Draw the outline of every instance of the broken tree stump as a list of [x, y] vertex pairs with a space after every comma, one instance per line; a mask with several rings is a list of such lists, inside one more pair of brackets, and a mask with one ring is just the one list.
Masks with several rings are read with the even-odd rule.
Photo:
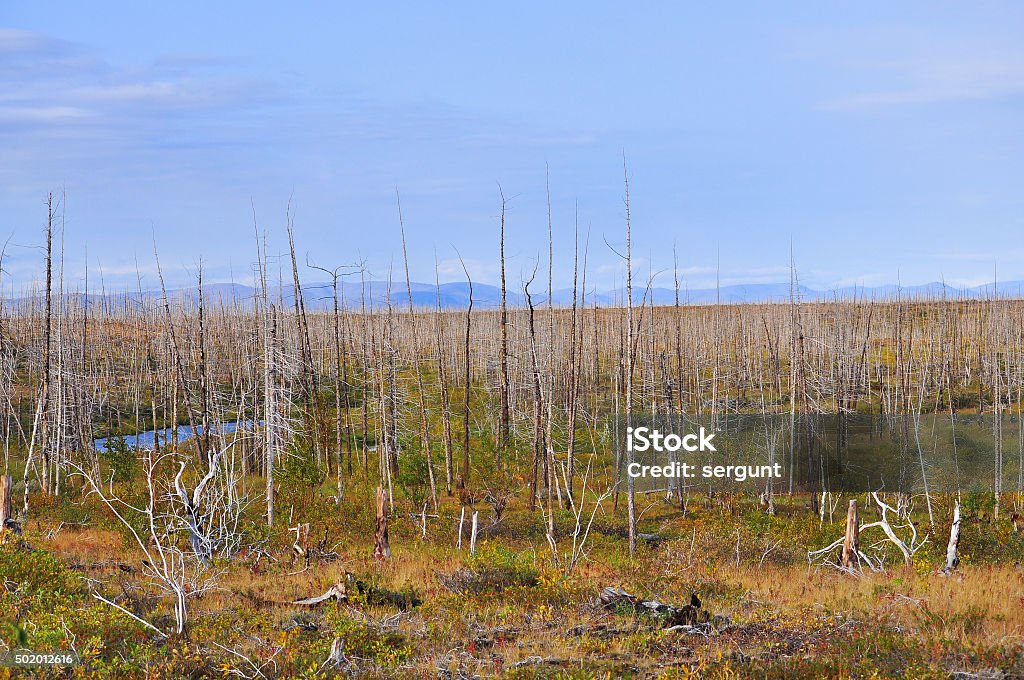
[[960, 532], [961, 516], [960, 502], [958, 500], [954, 509], [953, 520], [950, 531], [950, 537], [947, 545], [946, 564], [940, 572], [943, 575], [949, 575], [955, 570], [960, 561], [957, 552]]
[[0, 531], [3, 531], [7, 526], [9, 520], [12, 520], [12, 490], [13, 484], [11, 475], [0, 475]]
[[349, 662], [345, 654], [345, 640], [341, 637], [335, 637], [332, 643], [330, 653], [323, 665], [332, 664], [330, 665], [340, 666]]
[[846, 529], [841, 558], [841, 566], [846, 569], [854, 569], [859, 563], [859, 559], [858, 555], [859, 547], [858, 506], [856, 499], [851, 499], [849, 503], [846, 525]]
[[382, 486], [378, 486], [376, 500], [376, 525], [374, 551], [374, 558], [382, 560], [390, 558], [391, 554], [388, 533], [388, 518], [385, 493]]
[[309, 523], [299, 523], [296, 527], [292, 527], [288, 530], [296, 532], [296, 538], [293, 544], [293, 550], [298, 557], [303, 557], [307, 556], [308, 552], [307, 546], [308, 542], [310, 527]]
[[470, 542], [470, 556], [475, 555], [477, 534], [478, 534], [478, 511], [474, 510], [472, 516], [472, 520]]
[[461, 550], [462, 546], [463, 528], [465, 520], [465, 508], [463, 505], [461, 512], [458, 531], [457, 549]]

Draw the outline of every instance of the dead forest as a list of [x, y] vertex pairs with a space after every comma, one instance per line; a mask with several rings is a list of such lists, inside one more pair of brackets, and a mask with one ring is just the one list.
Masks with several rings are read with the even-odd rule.
[[[205, 294], [200, 266], [193, 295], [138, 291], [105, 292], [95, 280], [69, 287], [61, 263], [59, 208], [51, 201], [41, 282], [0, 310], [0, 389], [4, 470], [0, 507], [2, 606], [33, 647], [75, 648], [88, 672], [138, 674], [140, 657], [152, 672], [300, 678], [335, 674], [470, 677], [504, 672], [542, 676], [574, 672], [724, 677], [739, 668], [754, 675], [833, 674], [876, 628], [885, 630], [892, 657], [864, 661], [895, 675], [920, 658], [923, 676], [990, 666], [1018, 673], [1023, 620], [1006, 609], [996, 624], [975, 610], [985, 598], [965, 591], [948, 597], [949, 612], [929, 618], [928, 592], [1002, 580], [989, 596], [1011, 604], [1021, 591], [1024, 437], [1002, 429], [1024, 427], [1024, 302], [1001, 297], [790, 300], [761, 304], [688, 305], [677, 275], [675, 305], [651, 305], [652, 281], [633, 271], [628, 204], [622, 251], [625, 280], [621, 304], [603, 307], [588, 298], [587, 240], [577, 246], [572, 305], [552, 305], [552, 257], [521, 276], [505, 276], [504, 217], [494, 235], [503, 270], [498, 308], [413, 306], [408, 254], [380, 305], [380, 277], [353, 263], [305, 263], [300, 231], [287, 223], [288, 253], [270, 256], [263, 233], [253, 239], [257, 294], [248, 300]], [[617, 428], [639, 414], [709, 424], [738, 413], [797, 419], [809, 414], [876, 414], [880, 417], [993, 415], [992, 478], [919, 494], [817, 492], [792, 494], [767, 482], [759, 494], [709, 494], [671, 483], [655, 492], [636, 490]], [[797, 594], [764, 581], [771, 571], [812, 585]], [[831, 603], [810, 628], [802, 600]], [[856, 613], [857, 591], [888, 602]], [[785, 460], [787, 442], [777, 438], [768, 454]], [[915, 624], [914, 633], [892, 631], [904, 615]], [[523, 296], [526, 305], [506, 304], [506, 290]], [[649, 599], [601, 588], [621, 585]]]

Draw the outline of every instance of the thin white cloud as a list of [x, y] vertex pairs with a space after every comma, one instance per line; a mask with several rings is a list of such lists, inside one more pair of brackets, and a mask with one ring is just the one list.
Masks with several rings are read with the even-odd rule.
[[70, 96], [93, 101], [107, 102], [144, 101], [157, 101], [180, 100], [188, 91], [187, 84], [164, 81], [134, 82], [90, 86], [79, 88], [71, 91]]
[[158, 107], [161, 111], [186, 109], [199, 113], [217, 110], [241, 111], [277, 98], [280, 92], [274, 84], [239, 76], [227, 68], [216, 69], [214, 64], [198, 61], [190, 71], [188, 60], [178, 59], [170, 70], [165, 63], [116, 65], [91, 57], [87, 48], [39, 34], [15, 29], [0, 28], [0, 103], [0, 122], [34, 125], [43, 133], [50, 127], [90, 118], [116, 132], [127, 124], [159, 127], [165, 116], [139, 116], [138, 107]]
[[861, 91], [833, 97], [821, 102], [820, 109], [839, 111], [851, 111], [906, 106], [916, 106], [959, 101], [980, 101], [1000, 99], [1024, 94], [1024, 53], [1015, 47], [995, 47], [972, 45], [947, 46], [948, 45], [883, 46], [878, 49], [889, 58], [852, 65], [847, 62], [843, 67], [854, 74], [853, 80], [876, 81], [878, 86]]
[[[484, 260], [472, 258], [464, 258], [466, 268], [475, 282], [491, 282], [500, 274], [498, 264], [493, 260]], [[465, 280], [465, 272], [458, 258], [447, 258], [439, 260], [437, 268], [438, 276], [441, 282], [457, 282]]]
[[59, 46], [67, 46], [67, 43], [53, 39], [38, 33], [19, 29], [0, 27], [0, 54], [10, 55], [52, 50]]
[[49, 124], [80, 120], [92, 116], [93, 112], [79, 106], [0, 106], [0, 123]]
[[917, 83], [905, 89], [862, 93], [832, 99], [822, 103], [822, 109], [838, 111], [850, 111], [899, 106], [913, 106], [958, 101], [999, 99], [1024, 94], [1024, 64], [981, 66], [972, 70], [968, 64], [920, 75]]

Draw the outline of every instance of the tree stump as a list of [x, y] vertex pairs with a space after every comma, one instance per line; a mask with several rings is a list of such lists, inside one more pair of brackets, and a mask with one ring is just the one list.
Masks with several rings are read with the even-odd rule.
[[950, 531], [950, 537], [947, 546], [946, 564], [940, 572], [943, 575], [948, 575], [952, 573], [960, 563], [958, 552], [958, 546], [960, 534], [961, 516], [961, 509], [959, 499], [955, 506], [953, 520]]
[[13, 486], [12, 477], [8, 475], [0, 475], [0, 532], [7, 527], [8, 521], [12, 519], [12, 490]]
[[293, 544], [293, 550], [298, 557], [305, 557], [308, 553], [308, 540], [310, 528], [309, 523], [300, 523], [295, 527], [289, 529], [296, 532], [296, 538]]
[[854, 499], [849, 502], [845, 536], [842, 550], [841, 565], [846, 569], [852, 569], [859, 565], [859, 558], [858, 554], [859, 544], [858, 509], [857, 500]]
[[474, 510], [472, 516], [470, 543], [470, 556], [475, 555], [477, 535], [478, 531], [478, 511]]
[[388, 518], [385, 493], [382, 486], [378, 486], [376, 501], [376, 526], [374, 552], [374, 558], [382, 560], [390, 558], [391, 554], [388, 535]]

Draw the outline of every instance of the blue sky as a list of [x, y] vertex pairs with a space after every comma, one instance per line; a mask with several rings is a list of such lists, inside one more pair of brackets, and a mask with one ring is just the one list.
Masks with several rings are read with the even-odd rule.
[[435, 252], [445, 281], [462, 279], [453, 245], [464, 255], [476, 279], [497, 281], [498, 184], [506, 193], [510, 279], [515, 283], [538, 255], [546, 266], [545, 167], [551, 177], [557, 286], [569, 283], [575, 212], [590, 235], [590, 280], [611, 288], [622, 265], [604, 242], [623, 242], [623, 152], [629, 164], [636, 257], [640, 271], [671, 269], [673, 242], [689, 287], [713, 286], [718, 261], [723, 283], [785, 281], [791, 238], [802, 282], [815, 287], [939, 280], [963, 284], [1024, 278], [1024, 42], [1024, 5], [1012, 2], [660, 3], [219, 3], [60, 3], [39, 1], [0, 5], [0, 239], [10, 236], [4, 287], [38, 276], [47, 191], [66, 191], [66, 267], [69, 281], [80, 280], [86, 265], [110, 285], [154, 281], [153, 233], [170, 283], [188, 284], [201, 257], [209, 280], [249, 282], [255, 254], [252, 208], [275, 253], [285, 249], [285, 207], [292, 201], [298, 248], [319, 264], [332, 266], [365, 260], [375, 276], [402, 271], [395, 188], [401, 191], [414, 280], [432, 280]]

